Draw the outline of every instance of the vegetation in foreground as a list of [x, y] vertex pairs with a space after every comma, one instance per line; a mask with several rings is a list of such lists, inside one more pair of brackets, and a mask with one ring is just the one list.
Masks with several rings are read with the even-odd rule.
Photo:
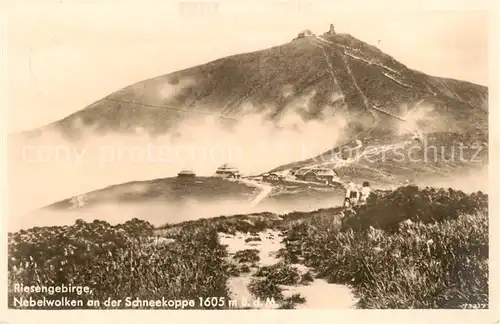
[[[143, 300], [156, 300], [160, 299], [185, 300], [192, 299], [198, 302], [198, 298], [219, 297], [228, 298], [227, 281], [227, 273], [223, 259], [227, 254], [224, 248], [219, 244], [217, 232], [212, 228], [192, 228], [182, 229], [169, 241], [154, 239], [152, 226], [146, 222], [134, 219], [122, 225], [112, 226], [103, 221], [95, 221], [89, 224], [78, 220], [74, 226], [34, 228], [28, 231], [21, 231], [9, 235], [9, 308], [14, 306], [14, 298], [52, 299], [56, 300], [62, 298], [62, 294], [51, 295], [36, 293], [17, 293], [13, 291], [13, 284], [49, 286], [65, 285], [80, 286], [89, 286], [93, 291], [92, 295], [63, 294], [73, 300], [82, 300], [85, 306], [88, 299], [104, 301], [109, 298], [115, 300], [129, 298]], [[185, 308], [213, 308], [203, 306]], [[214, 308], [220, 308], [217, 303]], [[122, 303], [121, 308], [127, 307]]]
[[353, 287], [359, 299], [358, 308], [458, 308], [468, 304], [486, 309], [488, 302], [488, 233], [487, 196], [479, 192], [471, 195], [452, 190], [419, 189], [415, 187], [404, 187], [391, 192], [379, 194], [371, 198], [367, 205], [356, 208], [355, 213], [346, 216], [340, 226], [326, 217], [313, 217], [302, 223], [293, 225], [287, 233], [285, 240], [286, 249], [281, 253], [288, 262], [299, 262], [314, 269], [318, 277], [333, 283], [347, 284]]
[[[292, 213], [279, 217], [269, 213], [205, 219], [166, 226], [162, 229], [154, 229], [149, 223], [135, 219], [114, 227], [102, 220], [89, 223], [78, 221], [71, 226], [34, 228], [9, 234], [9, 308], [21, 308], [14, 304], [14, 298], [60, 299], [62, 294], [20, 293], [13, 290], [14, 284], [53, 286], [61, 285], [90, 286], [93, 295], [64, 294], [75, 300], [96, 300], [135, 298], [142, 300], [175, 299], [192, 299], [198, 301], [198, 297], [215, 297], [228, 300], [230, 294], [227, 285], [228, 277], [246, 271], [258, 261], [258, 254], [252, 250], [242, 251], [232, 258], [244, 267], [236, 267], [230, 262], [225, 247], [220, 244], [218, 233], [233, 234], [237, 232], [257, 233], [271, 227], [284, 233], [281, 261], [276, 265], [257, 268], [248, 289], [257, 297], [266, 298], [273, 297], [281, 302], [281, 308], [291, 308], [305, 300], [302, 296], [283, 297], [280, 285], [308, 284], [314, 277], [352, 286], [359, 299], [358, 308], [458, 308], [466, 304], [484, 307], [488, 302], [488, 197], [480, 192], [469, 195], [453, 190], [420, 189], [410, 186], [391, 191], [376, 192], [366, 205], [355, 208], [354, 212], [342, 215], [339, 209], [325, 209], [309, 213]], [[184, 308], [228, 308], [227, 303], [216, 302]], [[302, 264], [313, 270], [300, 276], [290, 264]], [[55, 308], [49, 306], [28, 308]]]

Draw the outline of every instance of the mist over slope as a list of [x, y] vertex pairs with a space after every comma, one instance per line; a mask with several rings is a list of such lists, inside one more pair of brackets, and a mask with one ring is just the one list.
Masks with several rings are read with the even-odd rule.
[[[263, 50], [226, 57], [201, 65], [142, 81], [115, 92], [89, 106], [45, 127], [11, 136], [10, 159], [11, 207], [15, 210], [34, 209], [63, 199], [118, 183], [175, 176], [182, 169], [191, 169], [201, 176], [210, 176], [221, 163], [231, 162], [246, 174], [258, 174], [299, 161], [299, 165], [307, 165], [310, 159], [331, 152], [355, 139], [361, 140], [364, 146], [395, 143], [407, 140], [417, 130], [425, 134], [446, 134], [442, 143], [447, 144], [457, 135], [470, 137], [470, 141], [487, 141], [488, 127], [488, 88], [467, 82], [435, 77], [413, 70], [376, 48], [349, 35], [329, 32], [322, 35], [297, 38], [288, 43]], [[401, 172], [408, 174], [433, 174], [434, 170], [406, 165]], [[395, 163], [389, 162], [382, 168], [372, 164], [367, 173], [378, 181], [373, 169], [392, 169]], [[343, 175], [351, 177], [364, 173], [346, 170]], [[351, 168], [365, 168], [359, 163], [351, 164]]]
[[[288, 43], [263, 50], [226, 57], [201, 65], [142, 81], [117, 91], [81, 110], [67, 117], [28, 134], [34, 135], [47, 130], [56, 130], [71, 138], [82, 137], [89, 129], [99, 134], [111, 132], [135, 133], [138, 128], [155, 135], [163, 134], [183, 120], [197, 116], [208, 115], [221, 117], [221, 124], [228, 125], [246, 115], [258, 113], [271, 120], [280, 121], [291, 115], [299, 115], [304, 121], [327, 119], [340, 113], [349, 113], [351, 126], [372, 126], [373, 121], [372, 106], [381, 107], [394, 114], [400, 114], [404, 106], [411, 107], [423, 100], [432, 103], [443, 116], [455, 123], [457, 129], [484, 129], [487, 113], [487, 88], [467, 82], [430, 76], [407, 67], [377, 48], [347, 34], [337, 34], [329, 32], [317, 37], [312, 36], [295, 39]], [[475, 117], [472, 125], [465, 120], [471, 116]]]

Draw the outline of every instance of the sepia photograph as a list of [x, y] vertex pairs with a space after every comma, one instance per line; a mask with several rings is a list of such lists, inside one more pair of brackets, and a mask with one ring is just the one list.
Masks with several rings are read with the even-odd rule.
[[[6, 308], [18, 315], [38, 310], [99, 310], [181, 311], [198, 310], [252, 311], [309, 310], [487, 310], [492, 308], [490, 254], [490, 180], [489, 167], [490, 125], [489, 2], [436, 2], [281, 0], [232, 1], [150, 0], [146, 1], [22, 0], [3, 3], [2, 77], [5, 81], [3, 179], [8, 198], [2, 198], [5, 239]], [[14, 320], [0, 317], [0, 323], [19, 324]]]

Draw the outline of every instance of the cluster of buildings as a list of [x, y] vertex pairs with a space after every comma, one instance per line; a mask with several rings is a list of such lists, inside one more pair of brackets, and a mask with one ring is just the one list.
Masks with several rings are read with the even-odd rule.
[[[293, 40], [295, 40], [307, 37], [315, 36], [315, 35], [311, 30], [307, 29], [303, 31], [299, 33], [298, 33], [297, 37]], [[336, 33], [335, 28], [333, 24], [330, 24], [330, 26], [328, 32], [324, 33], [327, 35], [335, 35]]]
[[[325, 167], [303, 167], [301, 168], [293, 169], [286, 175], [278, 173], [268, 173], [263, 175], [262, 179], [265, 181], [276, 181], [289, 179], [290, 180], [295, 180], [325, 184], [330, 185], [340, 181], [339, 176], [335, 170]], [[243, 176], [237, 168], [226, 163], [220, 166], [213, 175], [213, 177], [229, 179], [239, 179]], [[179, 178], [195, 178], [196, 174], [190, 170], [183, 170], [177, 174]]]
[[321, 183], [332, 184], [339, 181], [339, 177], [337, 173], [333, 169], [329, 168], [319, 167], [305, 167], [297, 170], [294, 174], [295, 179], [310, 182], [317, 182]]
[[[226, 163], [222, 165], [218, 168], [213, 176], [215, 177], [222, 178], [233, 179], [237, 179], [241, 178], [241, 174], [237, 168], [230, 165]], [[182, 171], [178, 173], [178, 177], [181, 178], [194, 178], [197, 176], [196, 175], [193, 171], [189, 170], [182, 170]]]
[[323, 183], [329, 185], [339, 181], [339, 175], [333, 169], [324, 167], [303, 167], [301, 168], [293, 169], [286, 175], [276, 173], [272, 173], [264, 174], [263, 180], [270, 181], [283, 180], [287, 178], [291, 180], [296, 180], [308, 182]]

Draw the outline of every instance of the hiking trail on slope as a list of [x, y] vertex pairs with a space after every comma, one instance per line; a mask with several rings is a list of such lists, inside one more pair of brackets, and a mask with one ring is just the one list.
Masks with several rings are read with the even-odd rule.
[[260, 182], [253, 180], [246, 179], [242, 179], [241, 181], [247, 184], [255, 187], [261, 189], [261, 191], [250, 203], [251, 207], [255, 206], [270, 194], [272, 190], [272, 186], [266, 183]]
[[[301, 284], [294, 286], [279, 285], [283, 290], [283, 294], [285, 298], [298, 293], [305, 298], [305, 303], [296, 305], [295, 309], [345, 309], [354, 308], [357, 301], [349, 287], [342, 285], [328, 283], [324, 280], [320, 279], [315, 279], [307, 285]], [[234, 263], [233, 256], [239, 251], [250, 249], [254, 249], [258, 250], [260, 259], [257, 263], [258, 267], [275, 265], [281, 261], [276, 255], [280, 249], [284, 248], [281, 231], [268, 229], [256, 234], [244, 233], [238, 232], [234, 235], [223, 233], [219, 233], [219, 237], [221, 244], [226, 245], [229, 256], [228, 261]], [[250, 291], [248, 287], [257, 269], [252, 268], [249, 273], [243, 273], [233, 277], [228, 280], [228, 284], [230, 292], [230, 298], [237, 301], [238, 305], [244, 304], [251, 305], [256, 298]], [[291, 264], [301, 275], [311, 270], [307, 267], [300, 264]], [[261, 303], [260, 307], [250, 306], [252, 308], [268, 309], [270, 308], [275, 309], [281, 306], [278, 301], [275, 305]], [[250, 237], [256, 239], [258, 236], [258, 240], [249, 241]]]

